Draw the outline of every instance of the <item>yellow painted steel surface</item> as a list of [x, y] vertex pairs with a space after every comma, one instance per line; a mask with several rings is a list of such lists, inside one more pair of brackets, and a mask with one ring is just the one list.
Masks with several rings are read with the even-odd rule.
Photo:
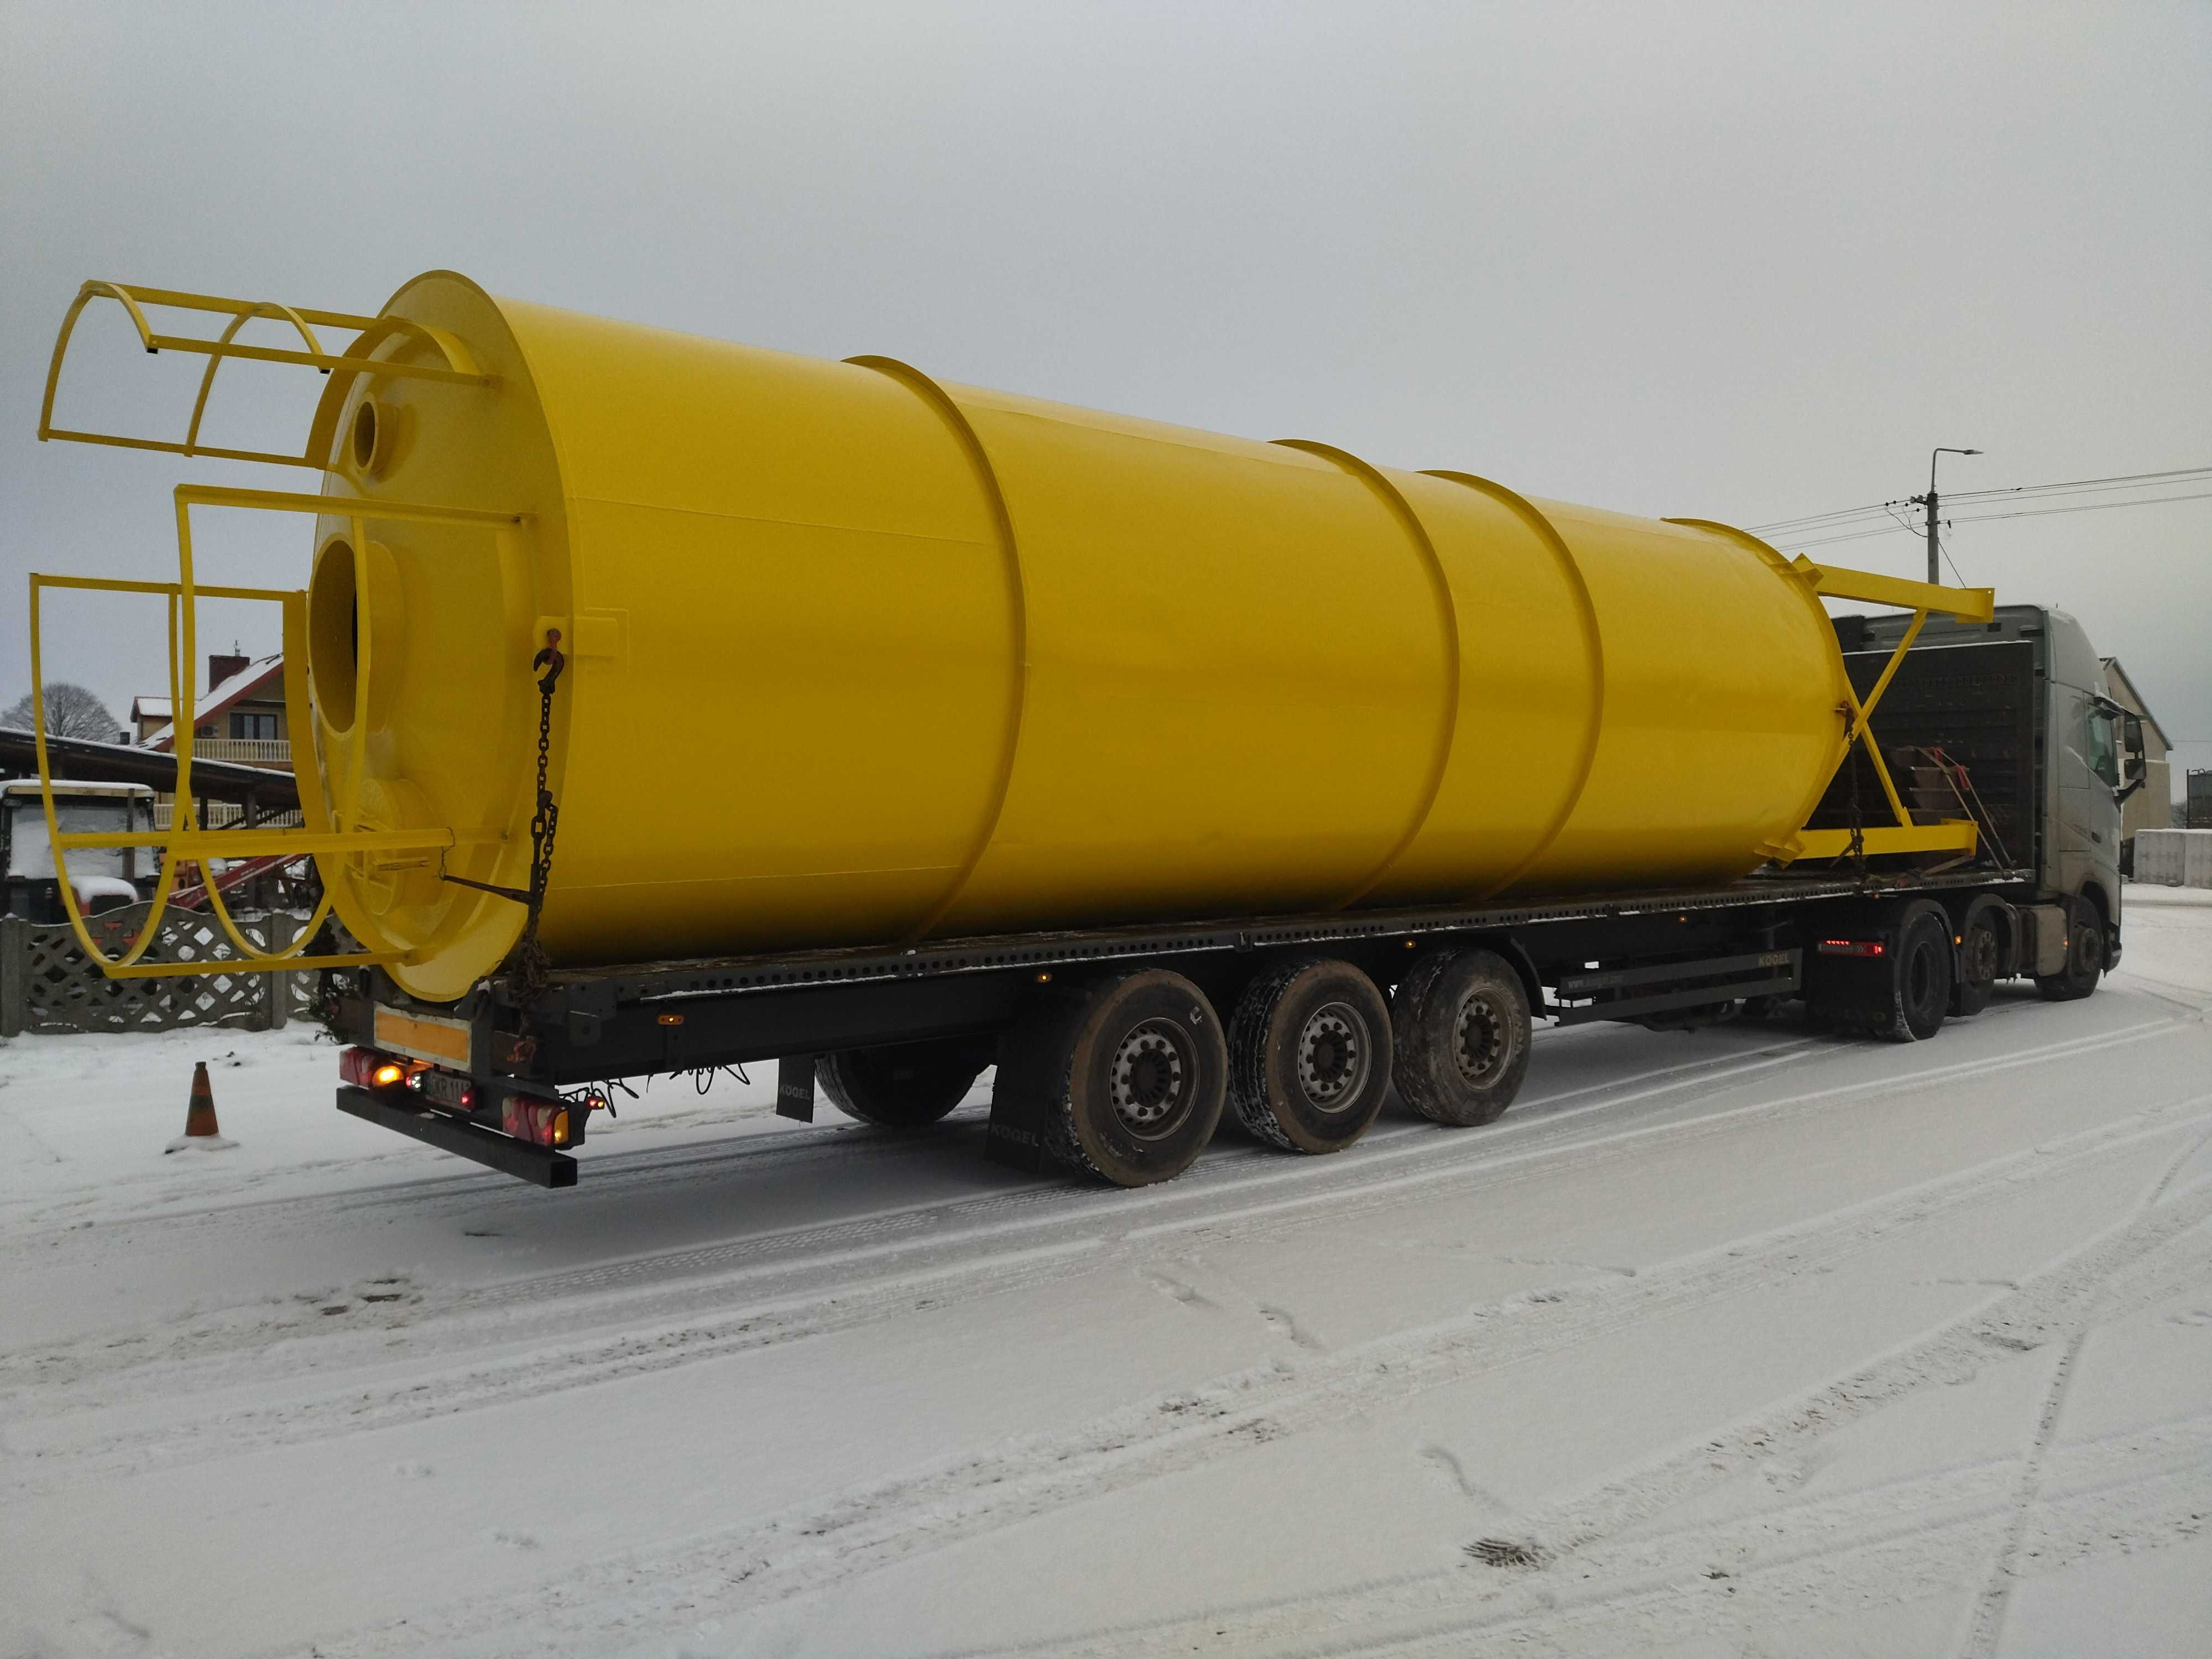
[[[430, 366], [441, 330], [494, 384], [420, 375], [334, 378], [317, 430], [332, 436], [328, 493], [366, 500], [368, 594], [359, 593], [346, 515], [324, 518], [307, 619], [324, 776], [363, 775], [356, 799], [332, 801], [339, 830], [459, 830], [449, 850], [351, 854], [336, 876], [339, 910], [407, 951], [390, 971], [417, 995], [452, 998], [501, 961], [523, 923], [521, 906], [438, 878], [526, 884], [538, 699], [528, 663], [550, 623], [572, 654], [555, 698], [550, 775], [561, 813], [541, 939], [558, 963], [914, 939], [1006, 928], [1449, 901], [1735, 877], [1800, 828], [1838, 759], [1849, 690], [1832, 630], [1808, 581], [1740, 533], [1529, 500], [1469, 474], [1383, 468], [1320, 444], [1250, 441], [947, 384], [887, 359], [822, 362], [491, 298], [461, 276], [434, 272], [405, 285], [386, 308], [428, 329], [386, 334], [374, 355]], [[521, 514], [516, 525], [379, 521], [377, 498]], [[356, 638], [370, 651], [365, 706], [354, 695]]]

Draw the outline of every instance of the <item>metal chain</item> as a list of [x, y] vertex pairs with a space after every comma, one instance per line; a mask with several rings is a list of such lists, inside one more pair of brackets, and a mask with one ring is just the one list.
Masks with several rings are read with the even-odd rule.
[[547, 988], [550, 963], [538, 940], [539, 921], [547, 888], [559, 816], [558, 806], [548, 786], [550, 724], [555, 687], [565, 666], [565, 656], [559, 651], [560, 630], [550, 629], [545, 646], [533, 659], [532, 667], [545, 671], [537, 684], [542, 697], [536, 762], [536, 810], [531, 825], [532, 848], [525, 929], [513, 952], [509, 986], [519, 1008], [526, 1015]]
[[1849, 804], [1850, 811], [1850, 837], [1846, 854], [1855, 865], [1859, 879], [1863, 883], [1867, 876], [1861, 799], [1860, 745], [1856, 740], [1852, 744], [1846, 763], [1850, 778]]

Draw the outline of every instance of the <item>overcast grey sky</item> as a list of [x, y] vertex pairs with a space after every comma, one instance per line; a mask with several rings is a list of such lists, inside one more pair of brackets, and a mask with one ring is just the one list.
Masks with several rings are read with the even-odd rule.
[[[1915, 493], [1938, 442], [1989, 452], [1945, 462], [1945, 488], [1984, 488], [2212, 464], [2212, 4], [1205, 6], [123, 6], [0, 3], [0, 705], [27, 687], [24, 571], [165, 576], [174, 566], [169, 488], [183, 476], [291, 486], [289, 474], [33, 440], [52, 336], [79, 281], [94, 276], [368, 312], [421, 269], [456, 267], [500, 293], [812, 354], [890, 353], [943, 376], [1252, 435], [1321, 437], [1382, 462], [1470, 469], [1528, 491], [1618, 509], [1758, 523]], [[1966, 580], [2074, 611], [2129, 668], [2192, 765], [2212, 765], [2212, 501], [1958, 526], [1950, 544]], [[83, 679], [121, 706], [163, 684], [157, 613], [71, 604], [49, 625], [48, 677]], [[70, 409], [90, 420], [157, 392], [140, 430], [180, 432], [196, 366], [137, 353], [115, 310], [93, 314]], [[203, 531], [204, 580], [302, 586], [308, 551], [297, 526], [226, 514]], [[268, 370], [218, 392], [210, 440], [297, 445], [319, 381]], [[1902, 532], [1825, 550], [1867, 568], [1917, 574], [1923, 550]], [[210, 612], [210, 629], [273, 649], [272, 621]]]

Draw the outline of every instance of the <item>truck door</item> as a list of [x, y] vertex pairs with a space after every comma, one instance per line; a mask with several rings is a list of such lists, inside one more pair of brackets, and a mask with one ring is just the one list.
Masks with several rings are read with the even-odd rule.
[[2054, 685], [2055, 765], [2057, 775], [2057, 886], [2062, 892], [2075, 893], [2094, 879], [2109, 893], [2117, 890], [2116, 864], [2118, 854], [2118, 807], [2115, 796], [2121, 781], [2117, 717], [2091, 695], [2063, 684]]

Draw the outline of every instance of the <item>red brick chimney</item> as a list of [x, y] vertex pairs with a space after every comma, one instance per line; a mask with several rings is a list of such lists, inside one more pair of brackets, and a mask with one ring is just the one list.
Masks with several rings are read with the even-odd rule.
[[243, 672], [251, 665], [251, 659], [244, 655], [210, 653], [208, 659], [208, 687], [210, 691], [230, 678]]

